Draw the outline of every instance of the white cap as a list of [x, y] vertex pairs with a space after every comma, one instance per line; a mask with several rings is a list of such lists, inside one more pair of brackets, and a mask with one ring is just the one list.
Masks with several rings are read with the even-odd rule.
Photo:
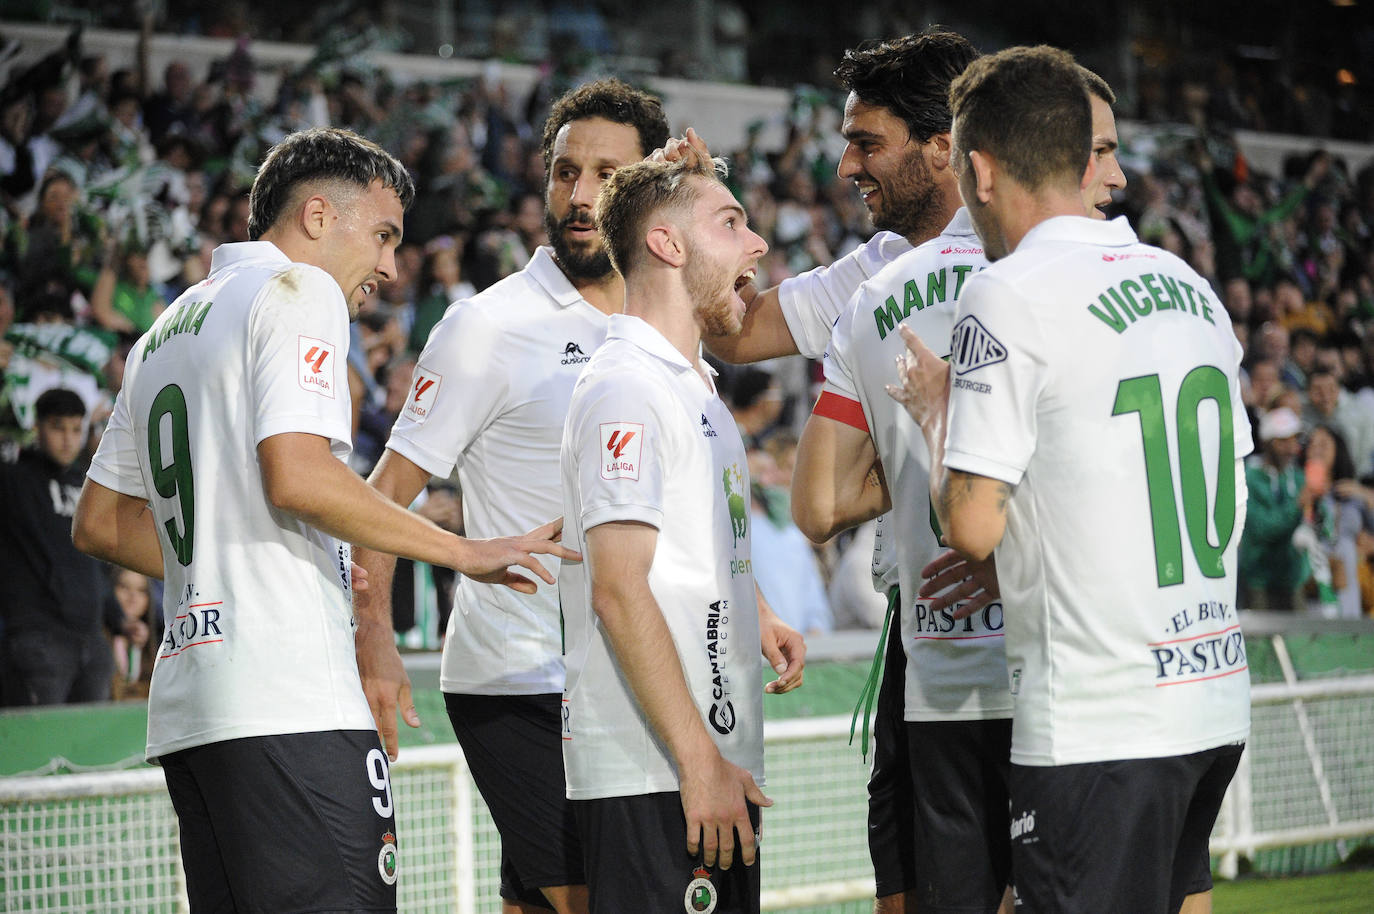
[[1292, 437], [1302, 433], [1302, 422], [1293, 410], [1287, 407], [1278, 407], [1265, 413], [1260, 420], [1260, 438], [1264, 443], [1276, 439]]

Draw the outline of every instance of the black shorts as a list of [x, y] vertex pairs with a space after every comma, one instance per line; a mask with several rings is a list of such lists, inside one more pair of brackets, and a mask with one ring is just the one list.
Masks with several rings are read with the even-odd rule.
[[[978, 914], [995, 910], [1011, 878], [1011, 854], [1009, 838], [1009, 761], [1012, 723], [1010, 719], [909, 722], [905, 723], [914, 808], [914, 856], [918, 862], [915, 890], [920, 913], [929, 914]], [[950, 858], [950, 848], [959, 848], [957, 860]]]
[[502, 841], [500, 894], [503, 898], [551, 909], [540, 888], [585, 884], [581, 844], [570, 801], [566, 799], [561, 733], [562, 695], [554, 694], [501, 696], [445, 693], [445, 705], [474, 781], [488, 807]]
[[[590, 914], [624, 914], [628, 912], [712, 912], [716, 914], [757, 914], [760, 910], [760, 860], [746, 867], [740, 858], [737, 834], [734, 862], [728, 870], [704, 866], [702, 849], [694, 856], [686, 851], [686, 823], [678, 791], [631, 796], [573, 801], [586, 852]], [[749, 816], [757, 837], [760, 827], [759, 807], [747, 802]]]
[[160, 758], [180, 827], [180, 840], [191, 910], [268, 914], [396, 911], [397, 843], [388, 761], [374, 730], [313, 732], [227, 740], [174, 752]]
[[1122, 914], [1154, 914], [1177, 911], [1186, 896], [1212, 888], [1208, 841], [1226, 790], [1237, 767], [1244, 746], [1230, 745], [1181, 756], [1109, 761], [1047, 767], [1012, 765], [1012, 844], [1019, 912], [1069, 914], [1110, 911]]
[[904, 729], [905, 676], [906, 657], [901, 634], [901, 614], [893, 612], [885, 652], [884, 667], [875, 709], [873, 761], [869, 783], [868, 842], [875, 875], [877, 897], [900, 894], [916, 887], [916, 866], [914, 812], [911, 772]]

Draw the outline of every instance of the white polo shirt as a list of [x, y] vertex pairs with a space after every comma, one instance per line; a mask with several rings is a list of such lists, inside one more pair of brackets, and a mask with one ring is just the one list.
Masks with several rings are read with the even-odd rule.
[[[808, 358], [820, 359], [826, 351], [834, 325], [852, 296], [862, 283], [872, 278], [889, 263], [912, 250], [912, 246], [903, 235], [881, 230], [862, 245], [828, 266], [817, 267], [800, 275], [783, 280], [779, 287], [779, 302], [785, 320], [800, 353]], [[877, 518], [871, 571], [875, 590], [884, 593], [899, 582], [887, 514]]]
[[[758, 614], [750, 553], [748, 469], [742, 442], [728, 409], [687, 360], [655, 329], [635, 316], [612, 315], [607, 338], [578, 382], [569, 409], [562, 454], [566, 544], [585, 554], [585, 530], [612, 521], [636, 521], [656, 527], [658, 534], [648, 582], [671, 633], [678, 657], [663, 658], [664, 663], [680, 662], [705, 727], [726, 759], [749, 770], [758, 784], [763, 785], [762, 676]], [[679, 782], [673, 759], [644, 714], [617, 665], [613, 649], [594, 612], [585, 564], [565, 562], [559, 582], [567, 629], [568, 684], [564, 699], [564, 756], [569, 799], [589, 799], [678, 790]]]
[[256, 447], [274, 434], [298, 432], [325, 436], [340, 461], [350, 452], [350, 404], [346, 362], [349, 339], [347, 306], [337, 282], [317, 267], [293, 263], [268, 241], [220, 245], [214, 253], [209, 277], [181, 294], [137, 343], [128, 357], [124, 383], [88, 476], [118, 493], [149, 500], [162, 549], [166, 584], [163, 608], [167, 623], [151, 682], [147, 754], [150, 760], [184, 748], [241, 737], [342, 729], [371, 730], [375, 727], [356, 668], [347, 546], [270, 505], [264, 494]]
[[954, 330], [951, 403], [945, 465], [1014, 485], [996, 560], [1006, 612], [1007, 663], [1015, 701], [1012, 762], [1025, 765], [1052, 765], [1185, 754], [1245, 739], [1249, 728], [1249, 685], [1245, 648], [1236, 613], [1236, 552], [1244, 520], [1245, 482], [1238, 461], [1251, 450], [1251, 433], [1241, 400], [1238, 367], [1242, 353], [1219, 297], [1191, 267], [1165, 251], [1140, 243], [1126, 222], [1064, 216], [1043, 221], [1028, 233], [1014, 252], [967, 283]]
[[[540, 247], [525, 268], [467, 300], [454, 303], [433, 330], [415, 369], [410, 395], [386, 446], [435, 476], [447, 477], [457, 465], [467, 536], [479, 538], [520, 535], [563, 514], [563, 502], [558, 465], [564, 422], [574, 383], [605, 336], [606, 315], [585, 301], [558, 267], [548, 247]], [[538, 592], [531, 595], [461, 577], [441, 659], [441, 687], [444, 692], [479, 694], [559, 694], [564, 688], [563, 649], [557, 587], [537, 580]], [[556, 558], [538, 557], [555, 576], [560, 572]]]
[[902, 635], [906, 656], [905, 717], [906, 721], [1002, 718], [1012, 716], [1003, 645], [1003, 609], [998, 601], [966, 620], [954, 620], [948, 611], [932, 614], [928, 601], [917, 599], [922, 568], [942, 551], [933, 527], [929, 493], [930, 456], [919, 428], [884, 389], [894, 381], [894, 358], [906, 350], [896, 327], [905, 322], [936, 352], [946, 356], [958, 301], [968, 281], [987, 264], [966, 210], [960, 208], [943, 232], [893, 261], [861, 286], [837, 322], [825, 362], [825, 383], [814, 413], [858, 428], [871, 436], [883, 466], [893, 504], [887, 534], [902, 595]]

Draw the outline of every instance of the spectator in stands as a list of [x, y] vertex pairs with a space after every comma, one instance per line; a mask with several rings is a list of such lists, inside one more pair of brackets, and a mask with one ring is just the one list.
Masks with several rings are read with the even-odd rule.
[[736, 371], [729, 387], [731, 410], [747, 447], [758, 446], [778, 422], [783, 406], [783, 394], [777, 378], [770, 372], [754, 367], [745, 367]]
[[4, 624], [3, 669], [5, 700], [13, 706], [31, 706], [109, 699], [113, 663], [102, 620], [105, 585], [100, 563], [76, 550], [71, 541], [71, 524], [85, 469], [75, 463], [84, 443], [85, 405], [77, 394], [64, 388], [47, 391], [36, 400], [36, 446], [22, 451], [15, 463], [0, 466], [0, 579], [6, 587], [0, 601]]
[[146, 699], [156, 656], [161, 643], [162, 629], [161, 615], [152, 599], [150, 579], [136, 572], [112, 566], [113, 593], [107, 600], [114, 605], [105, 612], [110, 629], [110, 647], [113, 659], [112, 696], [115, 700], [135, 698]]
[[1297, 414], [1287, 407], [1277, 407], [1261, 416], [1259, 437], [1263, 448], [1260, 460], [1245, 471], [1249, 500], [1238, 560], [1240, 573], [1242, 607], [1248, 609], [1295, 610], [1300, 607], [1299, 590], [1309, 577], [1311, 570], [1308, 557], [1293, 544], [1294, 536], [1306, 513], [1311, 511], [1318, 496], [1308, 485], [1303, 471], [1297, 464], [1301, 447], [1299, 440], [1303, 425]]
[[159, 290], [153, 286], [150, 274], [148, 252], [136, 246], [131, 246], [122, 250], [113, 243], [107, 246], [107, 252], [91, 296], [91, 311], [96, 323], [108, 330], [134, 336], [140, 335], [148, 330], [156, 318], [167, 306]]
[[1325, 424], [1340, 434], [1353, 462], [1353, 471], [1348, 478], [1362, 478], [1374, 474], [1374, 413], [1354, 395], [1343, 389], [1333, 371], [1318, 366], [1310, 375], [1307, 393], [1309, 406], [1305, 418], [1310, 428]]
[[766, 600], [782, 620], [807, 636], [832, 631], [833, 618], [815, 554], [809, 541], [792, 520], [789, 495], [790, 487], [773, 456], [765, 450], [756, 447], [748, 450], [751, 503], [750, 511], [751, 553], [755, 578]]

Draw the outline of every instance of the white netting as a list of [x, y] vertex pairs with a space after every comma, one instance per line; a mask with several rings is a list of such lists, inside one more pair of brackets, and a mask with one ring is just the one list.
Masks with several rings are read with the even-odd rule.
[[[0, 911], [42, 911], [101, 914], [183, 911], [176, 824], [159, 769], [128, 772], [0, 779]], [[1214, 851], [1235, 851], [1374, 834], [1374, 676], [1255, 688], [1252, 739], [1213, 841]], [[764, 814], [763, 875], [764, 909], [794, 911], [859, 910], [840, 902], [871, 897], [873, 883], [866, 842], [867, 767], [848, 744], [848, 718], [826, 718], [770, 723], [767, 728], [767, 792], [777, 804]], [[406, 912], [497, 914], [500, 844], [484, 803], [472, 785], [457, 745], [406, 749], [392, 770], [401, 845], [400, 909]]]

